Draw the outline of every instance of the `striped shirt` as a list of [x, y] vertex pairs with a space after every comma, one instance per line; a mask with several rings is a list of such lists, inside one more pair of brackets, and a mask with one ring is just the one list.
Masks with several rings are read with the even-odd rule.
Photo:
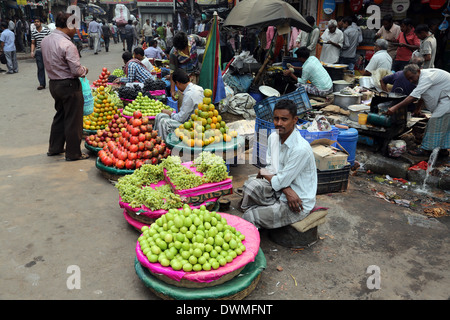
[[302, 76], [298, 78], [298, 83], [305, 84], [309, 81], [320, 90], [324, 90], [325, 91], [330, 89], [333, 85], [332, 81], [330, 76], [321, 63], [315, 56], [310, 56], [304, 63], [302, 66]]
[[142, 83], [144, 83], [146, 79], [151, 78], [153, 78], [149, 70], [139, 64], [135, 62], [129, 62], [128, 68], [128, 72], [127, 77], [123, 78], [120, 78], [120, 82], [127, 83], [135, 82], [136, 81]]
[[36, 29], [32, 30], [31, 35], [31, 39], [32, 41], [35, 40], [35, 46], [36, 50], [40, 50], [41, 48], [41, 42], [44, 37], [50, 34], [50, 30], [48, 28], [44, 27], [42, 27], [40, 32]]

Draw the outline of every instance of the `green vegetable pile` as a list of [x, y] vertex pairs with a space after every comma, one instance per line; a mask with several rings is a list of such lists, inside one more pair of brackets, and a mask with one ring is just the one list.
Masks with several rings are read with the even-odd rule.
[[160, 101], [149, 97], [142, 94], [142, 92], [139, 92], [138, 95], [134, 101], [125, 106], [123, 110], [123, 114], [128, 116], [132, 116], [134, 112], [138, 110], [141, 111], [143, 116], [155, 116], [161, 112], [164, 109], [172, 111], [174, 110]]
[[183, 204], [180, 196], [173, 193], [171, 187], [167, 185], [160, 186], [153, 189], [149, 186], [164, 180], [163, 169], [160, 165], [143, 164], [143, 166], [129, 175], [119, 178], [115, 186], [119, 190], [119, 194], [123, 202], [128, 203], [132, 208], [140, 207], [143, 205], [153, 211], [161, 209], [165, 210], [181, 208]]
[[182, 270], [186, 272], [193, 271], [204, 271], [215, 270], [231, 262], [245, 251], [246, 247], [242, 242], [246, 237], [227, 223], [226, 219], [214, 211], [208, 211], [204, 205], [198, 209], [191, 209], [188, 205], [184, 205], [182, 210], [170, 209], [167, 213], [156, 220], [150, 227], [146, 226], [142, 227], [142, 234], [138, 239], [141, 250], [151, 263], [159, 263], [165, 267], [170, 267], [176, 271]]
[[177, 156], [170, 156], [162, 162], [162, 166], [166, 168], [167, 172], [166, 173], [170, 180], [177, 190], [184, 190], [194, 188], [206, 183], [220, 182], [229, 178], [225, 161], [220, 157], [210, 152], [202, 152], [194, 161], [192, 165], [199, 172], [203, 173], [202, 177], [195, 174], [190, 170], [181, 164], [181, 160], [175, 160]]
[[112, 75], [113, 75], [117, 77], [124, 77], [125, 75], [124, 71], [120, 68], [116, 68], [112, 73]]

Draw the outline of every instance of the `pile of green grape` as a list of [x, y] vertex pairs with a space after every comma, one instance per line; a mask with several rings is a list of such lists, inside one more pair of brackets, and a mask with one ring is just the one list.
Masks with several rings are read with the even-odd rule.
[[206, 183], [220, 182], [229, 178], [227, 168], [225, 162], [222, 157], [220, 157], [210, 152], [201, 152], [198, 157], [194, 159], [192, 166], [196, 168], [197, 171], [203, 173], [202, 177], [195, 174], [190, 170], [181, 164], [181, 159], [176, 156], [170, 156], [162, 162], [162, 166], [168, 171], [166, 173], [170, 180], [177, 190], [184, 190], [194, 188]]
[[231, 262], [245, 251], [246, 247], [243, 243], [245, 236], [227, 223], [226, 219], [214, 211], [208, 211], [204, 205], [197, 209], [192, 209], [185, 204], [182, 210], [171, 209], [164, 215], [159, 218], [150, 226], [141, 227], [142, 234], [138, 239], [141, 250], [151, 263], [159, 263], [165, 267], [170, 267], [176, 271], [204, 271], [215, 270]]

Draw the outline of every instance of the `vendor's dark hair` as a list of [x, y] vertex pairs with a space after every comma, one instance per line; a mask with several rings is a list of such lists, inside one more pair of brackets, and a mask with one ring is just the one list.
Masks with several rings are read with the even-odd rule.
[[281, 99], [275, 104], [274, 111], [277, 110], [282, 110], [280, 109], [288, 110], [292, 117], [296, 117], [297, 115], [297, 107], [296, 103], [292, 100], [288, 99]]
[[123, 59], [125, 63], [132, 59], [133, 57], [131, 52], [126, 51], [126, 53], [125, 51], [122, 55], [122, 59]]
[[185, 70], [178, 68], [172, 74], [172, 78], [173, 82], [181, 82], [179, 83], [185, 84], [189, 82], [190, 80], [189, 76], [186, 72]]
[[181, 31], [177, 33], [176, 33], [174, 37], [173, 38], [173, 45], [177, 50], [181, 50], [185, 49], [188, 45], [188, 38], [186, 33]]
[[382, 21], [393, 22], [393, 16], [389, 14], [385, 15], [382, 19]]
[[303, 47], [298, 48], [295, 52], [298, 58], [302, 58], [307, 59], [310, 57], [310, 51], [307, 47], [303, 46]]
[[67, 20], [73, 15], [70, 13], [68, 13], [61, 11], [57, 14], [55, 21], [55, 26], [58, 28], [67, 28]]
[[311, 25], [314, 25], [315, 21], [314, 17], [310, 16], [308, 16], [304, 19]]
[[144, 56], [144, 52], [143, 48], [139, 47], [138, 47], [133, 50], [134, 54], [138, 54], [139, 55]]
[[401, 23], [407, 26], [413, 26], [413, 20], [410, 18], [404, 18]]
[[344, 17], [342, 21], [344, 22], [342, 23], [349, 23], [347, 24], [351, 25], [353, 21], [352, 17], [348, 16], [347, 16], [345, 17]]
[[418, 34], [424, 31], [427, 32], [429, 32], [429, 28], [428, 25], [424, 24], [422, 24], [418, 25], [415, 29], [415, 33]]

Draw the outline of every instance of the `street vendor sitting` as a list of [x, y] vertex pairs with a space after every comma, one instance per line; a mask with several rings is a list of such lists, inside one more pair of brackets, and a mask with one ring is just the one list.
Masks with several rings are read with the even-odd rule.
[[[410, 64], [404, 68], [404, 76], [411, 82], [418, 85], [404, 100], [393, 106], [387, 112], [388, 115], [395, 113], [398, 109], [406, 107], [417, 99], [422, 99], [427, 109], [431, 111], [431, 116], [427, 123], [425, 134], [420, 147], [416, 150], [407, 151], [414, 156], [427, 156], [436, 148], [440, 148], [440, 154], [447, 157], [449, 153], [450, 143], [450, 72], [435, 68], [421, 69], [418, 65]], [[423, 104], [418, 104], [419, 108]], [[421, 110], [416, 110], [417, 114]]]
[[163, 110], [155, 117], [155, 127], [159, 135], [162, 139], [166, 140], [168, 135], [178, 127], [189, 119], [194, 112], [197, 105], [203, 101], [204, 95], [203, 88], [191, 82], [187, 73], [182, 69], [177, 69], [172, 74], [172, 80], [175, 84], [178, 90], [183, 93], [184, 96], [182, 104], [178, 113], [175, 113], [169, 110]]
[[301, 135], [295, 126], [298, 120], [297, 113], [297, 107], [294, 101], [282, 98], [274, 107], [273, 120], [276, 130], [269, 137], [267, 154], [266, 158], [267, 166], [259, 171], [257, 177], [248, 179], [243, 185], [243, 199], [240, 207], [244, 211], [243, 218], [259, 228], [271, 229], [278, 228], [303, 220], [311, 211], [314, 207], [316, 202], [317, 180], [317, 172], [314, 155], [311, 146]]
[[124, 68], [124, 72], [126, 77], [114, 79], [114, 83], [128, 83], [137, 82], [144, 83], [146, 79], [151, 78], [155, 78], [147, 68], [141, 61], [136, 58], [134, 58], [131, 52], [126, 51], [122, 54], [122, 58], [125, 64]]
[[[297, 57], [299, 61], [303, 63], [301, 69], [302, 73], [302, 77], [297, 77], [292, 70], [284, 70], [283, 72], [284, 76], [289, 76], [298, 82], [298, 85], [304, 87], [306, 92], [312, 95], [316, 96], [325, 97], [333, 92], [333, 84], [332, 80], [330, 76], [321, 63], [315, 56], [310, 56], [310, 51], [305, 47], [300, 47], [296, 52]], [[311, 83], [306, 83], [309, 81]]]

